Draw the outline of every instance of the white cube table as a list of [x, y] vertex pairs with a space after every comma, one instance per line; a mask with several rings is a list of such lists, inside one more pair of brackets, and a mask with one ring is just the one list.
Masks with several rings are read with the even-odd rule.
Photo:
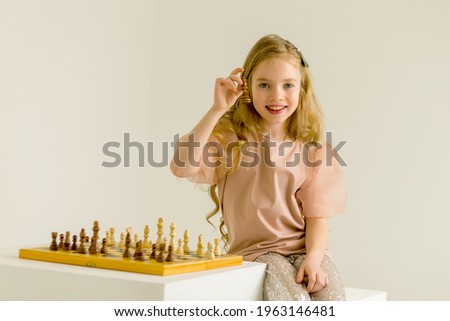
[[246, 262], [239, 266], [168, 276], [160, 276], [70, 265], [22, 259], [18, 258], [19, 248], [2, 248], [0, 252], [0, 283], [2, 287], [0, 294], [0, 300], [118, 300], [122, 301], [155, 300], [191, 300], [195, 301], [212, 300], [262, 300], [261, 291], [265, 273], [265, 264]]
[[[81, 300], [85, 301], [96, 300], [138, 301], [144, 300], [149, 301], [171, 300], [176, 301], [239, 301], [262, 300], [262, 288], [266, 268], [265, 264], [252, 262], [245, 262], [240, 266], [168, 276], [159, 276], [85, 267], [37, 261], [18, 258], [19, 248], [1, 248], [0, 253], [0, 283], [2, 287], [0, 294], [0, 300]], [[347, 299], [352, 301], [361, 300], [386, 300], [386, 292], [380, 292], [346, 287]]]

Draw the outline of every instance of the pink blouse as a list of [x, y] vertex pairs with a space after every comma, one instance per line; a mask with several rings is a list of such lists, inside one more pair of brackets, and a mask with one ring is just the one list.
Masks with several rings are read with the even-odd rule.
[[[226, 159], [230, 159], [230, 148], [225, 158], [211, 156], [211, 150], [216, 150], [218, 146], [212, 147], [209, 153], [205, 153], [200, 163], [201, 171], [191, 178], [195, 183], [218, 184], [224, 220], [230, 239], [229, 253], [240, 255], [246, 260], [250, 261], [267, 252], [275, 252], [285, 255], [305, 252], [305, 217], [322, 217], [327, 218], [343, 212], [346, 206], [346, 187], [341, 167], [333, 156], [331, 146], [318, 148], [298, 142], [284, 142], [272, 140], [263, 142], [250, 142], [243, 146], [240, 166], [234, 171], [230, 171], [230, 164], [226, 164]], [[211, 165], [218, 159], [223, 162], [217, 168]]]

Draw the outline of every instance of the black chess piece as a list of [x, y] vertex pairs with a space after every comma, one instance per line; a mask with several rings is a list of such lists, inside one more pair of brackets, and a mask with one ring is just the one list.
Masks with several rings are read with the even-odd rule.
[[100, 252], [102, 254], [107, 254], [107, 246], [106, 242], [107, 244], [106, 238], [103, 238], [102, 241], [102, 246]]
[[150, 259], [156, 259], [156, 244], [152, 244], [152, 251], [150, 255]]
[[84, 228], [82, 228], [80, 232], [80, 243], [77, 249], [77, 252], [81, 254], [85, 254], [87, 253], [86, 248], [86, 242], [89, 242], [88, 238], [86, 235]]
[[123, 253], [123, 258], [130, 258], [130, 247], [131, 239], [129, 231], [126, 236], [125, 243], [125, 249]]
[[53, 232], [51, 233], [52, 237], [52, 241], [50, 247], [50, 251], [56, 251], [58, 250], [57, 239], [56, 241], [57, 237], [57, 234], [58, 236], [57, 232]]
[[73, 251], [77, 251], [77, 235], [73, 235], [72, 240], [71, 250]]
[[165, 244], [163, 243], [161, 243], [159, 247], [159, 253], [156, 259], [156, 260], [158, 263], [162, 263], [164, 260], [164, 256]]
[[60, 234], [59, 238], [60, 240], [58, 244], [58, 249], [61, 249], [61, 251], [64, 247], [64, 234]]
[[142, 248], [142, 242], [140, 241], [138, 241], [136, 245], [136, 250], [134, 256], [136, 260], [140, 261], [144, 261], [144, 254]]
[[68, 231], [67, 230], [64, 242], [64, 246], [63, 247], [64, 251], [70, 251], [70, 232]]
[[165, 261], [168, 262], [173, 262], [173, 246], [171, 245], [169, 245], [168, 252], [168, 254]]

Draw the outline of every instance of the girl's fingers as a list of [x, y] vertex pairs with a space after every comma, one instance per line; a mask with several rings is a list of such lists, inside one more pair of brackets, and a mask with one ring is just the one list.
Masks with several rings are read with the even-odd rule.
[[236, 86], [234, 81], [232, 79], [228, 78], [226, 78], [225, 83], [226, 81], [226, 85], [228, 89], [235, 93], [236, 91], [237, 93], [237, 86]]
[[241, 78], [238, 76], [234, 75], [230, 75], [228, 78], [232, 80], [236, 88], [238, 88], [243, 83]]
[[236, 91], [236, 86], [235, 86], [233, 81], [229, 78], [218, 78], [216, 81], [216, 85], [223, 87], [226, 87], [226, 89], [231, 89], [232, 91]]
[[235, 69], [229, 74], [231, 75], [227, 78], [229, 78], [234, 81], [238, 83], [238, 85], [240, 85], [242, 84], [241, 73], [242, 73], [244, 69], [240, 67], [239, 67]]
[[241, 67], [238, 67], [234, 69], [231, 73], [231, 75], [235, 75], [240, 76], [238, 75], [244, 71], [245, 70]]
[[329, 279], [327, 275], [325, 274], [316, 274], [309, 278], [309, 280], [307, 286], [307, 291], [310, 293], [318, 292], [329, 284]]
[[309, 277], [309, 278], [307, 286], [307, 291], [311, 293], [312, 291], [313, 293], [313, 290], [316, 284], [316, 275], [312, 275], [310, 276]]
[[215, 104], [219, 105], [224, 106], [226, 105], [230, 107], [242, 93], [241, 84], [242, 86], [242, 81], [240, 77], [240, 73], [242, 73], [244, 69], [240, 67], [234, 69], [231, 73], [229, 77], [223, 78], [217, 78], [215, 84], [214, 92], [215, 96]]

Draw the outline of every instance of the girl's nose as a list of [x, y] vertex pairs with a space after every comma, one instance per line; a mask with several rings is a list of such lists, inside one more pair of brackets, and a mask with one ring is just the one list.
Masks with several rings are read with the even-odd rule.
[[281, 88], [277, 86], [273, 87], [270, 93], [270, 98], [274, 100], [279, 100], [283, 99], [283, 95], [284, 95], [282, 88]]

